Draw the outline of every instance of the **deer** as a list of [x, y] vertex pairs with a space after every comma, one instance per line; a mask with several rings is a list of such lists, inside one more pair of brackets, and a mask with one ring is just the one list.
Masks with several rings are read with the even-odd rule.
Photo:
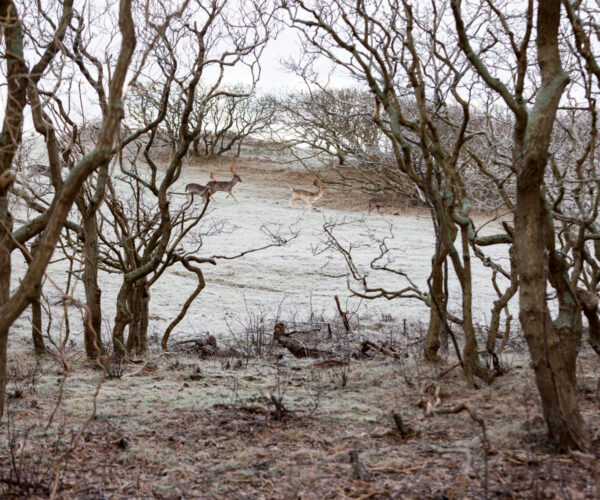
[[404, 209], [411, 207], [416, 207], [425, 206], [424, 202], [420, 199], [403, 192], [394, 192], [394, 193], [387, 195], [373, 197], [369, 199], [368, 208], [368, 214], [370, 215], [373, 209], [377, 209], [378, 213], [381, 213], [380, 209], [388, 207], [396, 207]]
[[204, 203], [206, 203], [209, 196], [213, 195], [212, 194], [208, 186], [206, 186], [194, 183], [189, 183], [191, 184], [186, 185], [185, 190], [188, 197], [193, 201], [194, 194], [200, 195]]
[[50, 174], [50, 168], [48, 165], [38, 164], [34, 164], [29, 167], [29, 175], [32, 176], [39, 176], [37, 175], [49, 176]]
[[234, 163], [230, 168], [233, 175], [232, 179], [229, 181], [217, 181], [214, 172], [210, 173], [211, 180], [206, 187], [210, 192], [211, 195], [218, 191], [228, 192], [228, 197], [231, 196], [237, 203], [238, 201], [234, 195], [233, 196], [232, 190], [236, 183], [242, 182], [241, 178], [237, 175]]
[[322, 197], [324, 193], [324, 189], [322, 184], [319, 179], [315, 179], [313, 183], [318, 189], [318, 191], [314, 192], [302, 189], [294, 188], [290, 185], [291, 193], [289, 200], [290, 209], [292, 206], [292, 201], [296, 205], [298, 200], [304, 200], [307, 204], [307, 208], [310, 213], [312, 207], [312, 203]]
[[381, 213], [380, 210], [383, 207], [388, 207], [395, 206], [398, 201], [397, 195], [390, 195], [388, 196], [376, 196], [369, 199], [368, 208], [368, 214], [370, 215], [374, 207], [378, 213]]

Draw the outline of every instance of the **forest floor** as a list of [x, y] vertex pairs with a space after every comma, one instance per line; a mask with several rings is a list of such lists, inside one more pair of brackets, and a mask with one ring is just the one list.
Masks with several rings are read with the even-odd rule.
[[[502, 375], [472, 391], [467, 388], [453, 354], [436, 364], [424, 363], [421, 352], [428, 309], [419, 301], [362, 301], [349, 296], [345, 264], [338, 254], [323, 250], [323, 224], [337, 220], [341, 242], [354, 248], [357, 266], [369, 273], [370, 282], [400, 290], [406, 283], [395, 273], [380, 275], [368, 267], [381, 248], [373, 235], [386, 235], [392, 261], [425, 291], [433, 242], [431, 222], [426, 212], [402, 206], [367, 215], [368, 196], [357, 191], [327, 191], [311, 213], [288, 206], [289, 185], [311, 189], [313, 176], [301, 169], [254, 159], [235, 160], [242, 182], [234, 188], [239, 204], [219, 193], [210, 209], [201, 256], [230, 255], [264, 244], [263, 226], [296, 230], [299, 236], [284, 247], [251, 254], [239, 260], [222, 260], [205, 271], [207, 286], [171, 337], [171, 352], [160, 354], [160, 336], [195, 286], [194, 277], [174, 268], [152, 290], [150, 305], [151, 354], [146, 360], [110, 366], [107, 375], [83, 357], [80, 313], [68, 307], [70, 338], [64, 360], [54, 354], [35, 361], [30, 340], [31, 326], [26, 314], [13, 326], [10, 337], [8, 403], [0, 433], [0, 498], [47, 498], [56, 485], [58, 498], [89, 499], [119, 498], [296, 499], [343, 498], [366, 499], [390, 498], [439, 499], [521, 498], [600, 499], [600, 465], [597, 458], [600, 429], [600, 367], [597, 356], [584, 345], [578, 364], [580, 406], [594, 440], [594, 455], [556, 455], [548, 441], [537, 390], [523, 341], [515, 325], [501, 360]], [[330, 352], [337, 362], [296, 358], [272, 340], [273, 325], [280, 320], [303, 331], [303, 343]], [[485, 326], [495, 294], [489, 283], [490, 271], [473, 258], [476, 322]], [[230, 178], [229, 161], [194, 162], [187, 167], [176, 191], [183, 191], [187, 182], [207, 183], [212, 169], [220, 180]], [[101, 274], [107, 346], [120, 276]], [[44, 287], [54, 313], [47, 329], [57, 337], [65, 328], [65, 309], [48, 283]], [[195, 342], [212, 334], [229, 356], [206, 356]], [[346, 334], [333, 299], [338, 294], [352, 330]], [[48, 274], [63, 287], [66, 271], [57, 262]], [[450, 280], [451, 310], [459, 311], [457, 282]], [[370, 339], [393, 356], [360, 349]], [[505, 249], [489, 248], [491, 257], [506, 264]], [[475, 418], [466, 411], [447, 413], [465, 403]], [[393, 413], [400, 417], [406, 428], [401, 432]], [[495, 230], [482, 219], [481, 231]], [[484, 346], [485, 327], [477, 328]], [[76, 287], [71, 294], [81, 297], [83, 290]], [[21, 275], [13, 272], [14, 287]]]
[[[65, 383], [63, 363], [48, 357], [35, 364], [26, 343], [13, 347], [6, 424], [0, 428], [0, 497], [5, 498], [47, 498], [56, 483], [59, 498], [233, 498], [313, 499], [324, 498], [436, 498], [515, 498], [600, 499], [599, 443], [600, 376], [597, 356], [586, 347], [579, 359], [579, 402], [594, 439], [594, 455], [559, 455], [547, 440], [533, 374], [522, 348], [513, 344], [501, 360], [501, 376], [475, 390], [467, 389], [459, 368], [445, 373], [452, 363], [427, 364], [421, 360], [419, 343], [399, 338], [386, 346], [396, 354], [395, 358], [371, 351], [360, 356], [360, 345], [335, 329], [330, 338], [314, 332], [309, 344], [330, 350], [337, 362], [293, 358], [284, 348], [267, 340], [249, 346], [264, 351], [262, 356], [201, 357], [194, 343], [181, 344], [179, 351], [162, 355], [155, 344], [153, 354], [143, 365], [131, 363], [110, 367], [112, 377], [103, 381], [93, 410], [93, 396], [103, 372], [84, 360], [80, 348], [70, 348], [65, 355], [71, 369]], [[446, 413], [464, 404], [474, 412], [472, 419], [468, 411]], [[394, 412], [402, 418], [403, 430], [393, 418]], [[49, 417], [56, 410], [49, 428]]]
[[[467, 389], [459, 368], [442, 375], [453, 363], [426, 364], [420, 357], [418, 344], [398, 340], [392, 348], [398, 356], [358, 355], [360, 346], [334, 333], [326, 343], [340, 363], [294, 358], [281, 346], [266, 344], [262, 356], [201, 358], [190, 343], [188, 351], [162, 354], [153, 346], [154, 357], [142, 365], [130, 363], [111, 368], [112, 377], [103, 381], [93, 412], [93, 395], [103, 373], [84, 360], [79, 348], [67, 350], [70, 372], [51, 425], [47, 423], [57, 404], [64, 373], [61, 361], [46, 358], [36, 365], [25, 342], [13, 349], [9, 387], [8, 423], [0, 428], [0, 497], [5, 498], [47, 498], [56, 481], [58, 498], [229, 498], [304, 499], [337, 498], [371, 499], [386, 498], [443, 499], [478, 498], [490, 498], [546, 498], [569, 499], [600, 498], [600, 468], [594, 455], [561, 455], [554, 452], [548, 440], [532, 372], [523, 350], [514, 345], [501, 357], [502, 375], [475, 390]], [[600, 379], [596, 354], [585, 348], [579, 359], [579, 396], [582, 412], [594, 438], [595, 455], [599, 450]], [[466, 410], [453, 415], [445, 412], [466, 403], [485, 426], [485, 440], [482, 427]], [[404, 428], [401, 433], [392, 414], [400, 415]], [[81, 439], [70, 449], [82, 428]]]

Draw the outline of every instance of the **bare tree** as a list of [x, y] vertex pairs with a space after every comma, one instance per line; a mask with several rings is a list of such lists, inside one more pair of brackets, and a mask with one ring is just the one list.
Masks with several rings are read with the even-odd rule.
[[293, 25], [302, 31], [307, 62], [300, 61], [295, 65], [302, 74], [312, 74], [307, 68], [314, 58], [324, 56], [367, 87], [374, 102], [370, 118], [389, 142], [385, 165], [381, 172], [371, 171], [380, 184], [399, 187], [409, 185], [412, 191], [421, 193], [431, 210], [436, 240], [430, 282], [431, 312], [425, 350], [427, 359], [435, 359], [440, 345], [439, 335], [446, 329], [448, 319], [445, 289], [446, 263], [450, 261], [461, 285], [462, 313], [460, 320], [465, 339], [462, 355], [462, 365], [469, 384], [474, 385], [474, 376], [489, 380], [491, 373], [480, 363], [473, 323], [471, 255], [477, 236], [470, 214], [471, 206], [463, 165], [469, 161], [467, 146], [477, 132], [471, 129], [470, 101], [472, 96], [472, 82], [465, 73], [466, 59], [452, 42], [453, 36], [446, 7], [435, 2], [416, 8], [409, 1], [364, 3], [345, 0], [330, 2], [290, 2], [285, 5]]
[[[168, 194], [180, 177], [186, 156], [193, 141], [203, 131], [204, 123], [198, 117], [197, 110], [230, 93], [221, 83], [226, 69], [237, 64], [246, 64], [254, 83], [258, 75], [258, 59], [270, 33], [269, 12], [263, 4], [251, 4], [238, 13], [223, 1], [214, 1], [208, 4], [197, 4], [180, 20], [175, 20], [166, 27], [150, 56], [163, 75], [151, 84], [141, 84], [132, 93], [133, 124], [151, 132], [141, 149], [146, 167], [137, 166], [137, 155], [129, 162], [120, 162], [120, 169], [127, 182], [131, 206], [125, 207], [115, 182], [109, 180], [109, 208], [116, 241], [102, 235], [103, 242], [110, 249], [113, 266], [123, 272], [123, 282], [117, 298], [117, 311], [112, 336], [114, 352], [121, 359], [129, 350], [143, 356], [147, 351], [147, 336], [149, 289], [163, 274], [167, 268], [178, 262], [191, 266], [188, 253], [178, 254], [180, 243], [201, 220], [209, 200], [201, 213], [193, 213], [190, 202], [179, 208], [172, 209]], [[171, 146], [165, 166], [161, 166], [152, 153], [152, 146], [160, 133], [167, 136]], [[210, 86], [200, 88], [200, 81], [208, 72], [217, 73]], [[197, 21], [192, 25], [185, 21], [190, 15]], [[130, 334], [125, 342], [124, 333], [128, 326]], [[192, 253], [199, 249], [197, 244]]]
[[[561, 449], [587, 449], [590, 441], [579, 410], [575, 388], [577, 346], [581, 332], [576, 292], [568, 276], [568, 268], [565, 256], [556, 246], [556, 235], [547, 199], [543, 190], [553, 131], [560, 102], [570, 77], [562, 66], [560, 45], [561, 1], [537, 2], [537, 11], [532, 0], [525, 7], [520, 25], [506, 15], [504, 2], [490, 3], [486, 14], [497, 20], [502, 38], [509, 48], [504, 56], [515, 76], [509, 84], [499, 75], [503, 67], [493, 69], [486, 48], [488, 41], [477, 38], [470, 39], [472, 33], [482, 22], [471, 23], [472, 12], [463, 13], [461, 2], [453, 0], [452, 7], [461, 48], [484, 83], [501, 98], [513, 115], [513, 143], [511, 160], [516, 173], [516, 216], [514, 232], [516, 255], [515, 259], [519, 278], [520, 320], [529, 347], [545, 417], [551, 437]], [[555, 288], [558, 302], [558, 315], [554, 321], [549, 310], [547, 298], [547, 280]], [[530, 64], [529, 51], [535, 40], [536, 65]], [[539, 72], [539, 79], [529, 76], [534, 69]], [[533, 90], [529, 84], [528, 78], [535, 83]]]
[[192, 145], [195, 154], [209, 157], [222, 155], [233, 150], [238, 157], [244, 142], [259, 135], [275, 122], [276, 107], [273, 98], [268, 95], [258, 95], [254, 89], [248, 89], [239, 85], [231, 88], [217, 99], [210, 100], [207, 105], [199, 108], [203, 110], [202, 120], [204, 125], [201, 132]]
[[[39, 297], [40, 283], [72, 205], [82, 184], [91, 173], [110, 158], [115, 143], [118, 127], [123, 114], [121, 100], [127, 72], [135, 47], [135, 33], [131, 13], [131, 1], [122, 0], [119, 5], [120, 48], [109, 85], [108, 98], [108, 111], [103, 121], [103, 127], [95, 147], [73, 167], [66, 179], [62, 181], [55, 138], [50, 134], [45, 135], [52, 179], [55, 190], [52, 204], [46, 212], [30, 223], [21, 234], [12, 233], [11, 215], [7, 210], [6, 190], [0, 197], [0, 203], [3, 207], [2, 234], [0, 249], [2, 264], [7, 271], [11, 268], [10, 254], [17, 244], [41, 232], [38, 249], [32, 257], [25, 275], [18, 288], [11, 294], [8, 288], [10, 271], [2, 273], [2, 296], [0, 302], [0, 413], [3, 409], [6, 379], [6, 350], [9, 328], [15, 320], [28, 305]], [[69, 26], [72, 15], [72, 5], [69, 0], [63, 4], [59, 23], [49, 23], [55, 27], [55, 34], [50, 44], [46, 46], [37, 63], [29, 70], [24, 58], [23, 45], [23, 32], [16, 6], [13, 2], [2, 2], [1, 8], [7, 60], [7, 71], [9, 86], [4, 128], [2, 136], [0, 174], [12, 179], [10, 169], [15, 150], [20, 141], [26, 91], [29, 98], [37, 127], [49, 124], [37, 99], [39, 81], [60, 49], [60, 42]]]
[[[230, 86], [222, 85], [218, 89], [199, 87], [196, 93], [194, 106], [190, 121], [194, 126], [199, 126], [199, 133], [192, 142], [194, 154], [198, 156], [214, 157], [233, 151], [239, 156], [244, 141], [259, 134], [272, 124], [276, 109], [273, 98], [267, 95], [258, 96], [254, 86], [248, 87], [240, 85]], [[127, 103], [128, 110], [132, 123], [147, 123], [161, 106], [162, 85], [154, 82], [145, 86], [138, 86]], [[167, 117], [158, 125], [157, 146], [159, 138], [172, 148], [176, 143], [184, 99], [179, 91], [173, 91], [170, 96], [167, 106]]]

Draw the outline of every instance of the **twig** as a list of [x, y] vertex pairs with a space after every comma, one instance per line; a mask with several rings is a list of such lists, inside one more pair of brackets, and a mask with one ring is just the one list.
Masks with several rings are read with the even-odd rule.
[[156, 360], [157, 360], [164, 355], [172, 354], [176, 354], [166, 351], [162, 351], [161, 353], [145, 361], [143, 365], [136, 371], [132, 373], [128, 374], [127, 374], [123, 377], [132, 377], [141, 375], [148, 365], [152, 362]]
[[343, 322], [345, 329], [347, 333], [350, 332], [350, 327], [346, 312], [342, 310], [339, 298], [336, 294], [334, 297], [338, 311]]
[[401, 416], [398, 412], [394, 411], [393, 413], [392, 411], [392, 416], [397, 429], [401, 436], [403, 437], [407, 436], [410, 432], [410, 429], [406, 427]]
[[355, 449], [350, 451], [350, 462], [353, 469], [354, 475], [357, 479], [366, 481], [370, 480], [372, 475], [368, 468], [360, 461], [359, 456], [358, 450]]
[[[463, 475], [459, 493], [458, 497], [463, 498], [466, 493], [468, 478], [472, 468], [472, 456], [470, 448], [442, 448], [433, 446], [431, 449], [436, 453], [440, 454], [457, 453], [461, 453], [465, 455], [465, 460], [462, 473]], [[487, 497], [487, 489], [486, 491], [486, 499]]]
[[481, 428], [482, 436], [483, 459], [484, 463], [484, 488], [485, 498], [488, 499], [489, 485], [489, 472], [488, 457], [490, 446], [487, 435], [485, 422], [481, 416], [467, 403], [463, 403], [453, 408], [439, 408], [437, 411], [438, 414], [456, 414], [466, 410], [473, 421], [474, 420]]
[[442, 378], [456, 368], [462, 365], [462, 361], [457, 361], [444, 370], [438, 375], [438, 379], [440, 379]]
[[[456, 368], [460, 366], [464, 363], [460, 360], [451, 365], [445, 369], [439, 374], [437, 378], [440, 379], [442, 378]], [[487, 350], [480, 350], [479, 349], [478, 354], [483, 354], [487, 352]]]

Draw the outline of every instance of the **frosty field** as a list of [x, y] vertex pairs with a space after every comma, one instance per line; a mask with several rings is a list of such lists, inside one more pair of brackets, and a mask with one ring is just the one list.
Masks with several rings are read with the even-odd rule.
[[[327, 189], [324, 197], [316, 203], [312, 212], [307, 212], [303, 201], [291, 209], [287, 203], [291, 186], [311, 189], [314, 177], [303, 169], [257, 160], [241, 159], [235, 162], [242, 181], [233, 189], [239, 204], [224, 193], [217, 193], [205, 218], [206, 227], [214, 225], [223, 229], [206, 237], [198, 257], [232, 256], [253, 248], [262, 247], [270, 241], [264, 229], [287, 236], [293, 232], [298, 236], [284, 246], [266, 249], [234, 260], [218, 260], [216, 266], [203, 265], [206, 286], [172, 335], [171, 339], [180, 339], [208, 332], [220, 339], [241, 331], [249, 315], [259, 315], [274, 322], [275, 318], [300, 321], [314, 315], [333, 315], [336, 310], [334, 296], [338, 295], [345, 308], [360, 320], [360, 335], [377, 335], [381, 316], [391, 316], [395, 321], [427, 322], [428, 309], [419, 299], [363, 300], [351, 296], [347, 286], [347, 268], [340, 254], [323, 250], [325, 238], [322, 224], [334, 220], [343, 223], [338, 233], [343, 245], [355, 244], [356, 262], [368, 273], [369, 285], [396, 290], [408, 285], [406, 281], [389, 273], [369, 270], [369, 263], [378, 253], [378, 243], [373, 239], [394, 235], [388, 242], [393, 267], [404, 270], [423, 292], [427, 291], [426, 281], [430, 271], [430, 261], [434, 248], [433, 228], [428, 212], [422, 209], [387, 209], [367, 215], [368, 197], [358, 191], [340, 192]], [[162, 333], [196, 285], [196, 277], [180, 266], [174, 266], [151, 290], [149, 333]], [[476, 322], [484, 324], [489, 318], [489, 311], [496, 296], [489, 282], [490, 272], [474, 257], [474, 306]], [[186, 184], [192, 182], [204, 184], [209, 180], [209, 172], [215, 170], [219, 179], [230, 179], [229, 161], [203, 162], [196, 160], [187, 165], [175, 193], [183, 193]], [[107, 327], [113, 322], [115, 309], [114, 301], [121, 281], [119, 275], [100, 273], [104, 314]], [[459, 284], [451, 280], [451, 311], [459, 312], [461, 306]], [[50, 267], [49, 275], [59, 283], [65, 283], [65, 271], [59, 266]], [[506, 265], [506, 247], [491, 248], [491, 257]], [[15, 326], [15, 330], [27, 335], [29, 321], [25, 316]], [[173, 194], [172, 204], [184, 203], [186, 199], [183, 195]], [[494, 233], [494, 222], [483, 227], [483, 234]], [[50, 296], [59, 295], [47, 282], [44, 289]], [[77, 286], [74, 295], [83, 299], [83, 287]], [[82, 329], [74, 320], [72, 327], [75, 334]], [[201, 200], [195, 200], [195, 210], [202, 210]], [[359, 283], [350, 282], [356, 290], [362, 291]], [[15, 285], [19, 275], [13, 277]]]

